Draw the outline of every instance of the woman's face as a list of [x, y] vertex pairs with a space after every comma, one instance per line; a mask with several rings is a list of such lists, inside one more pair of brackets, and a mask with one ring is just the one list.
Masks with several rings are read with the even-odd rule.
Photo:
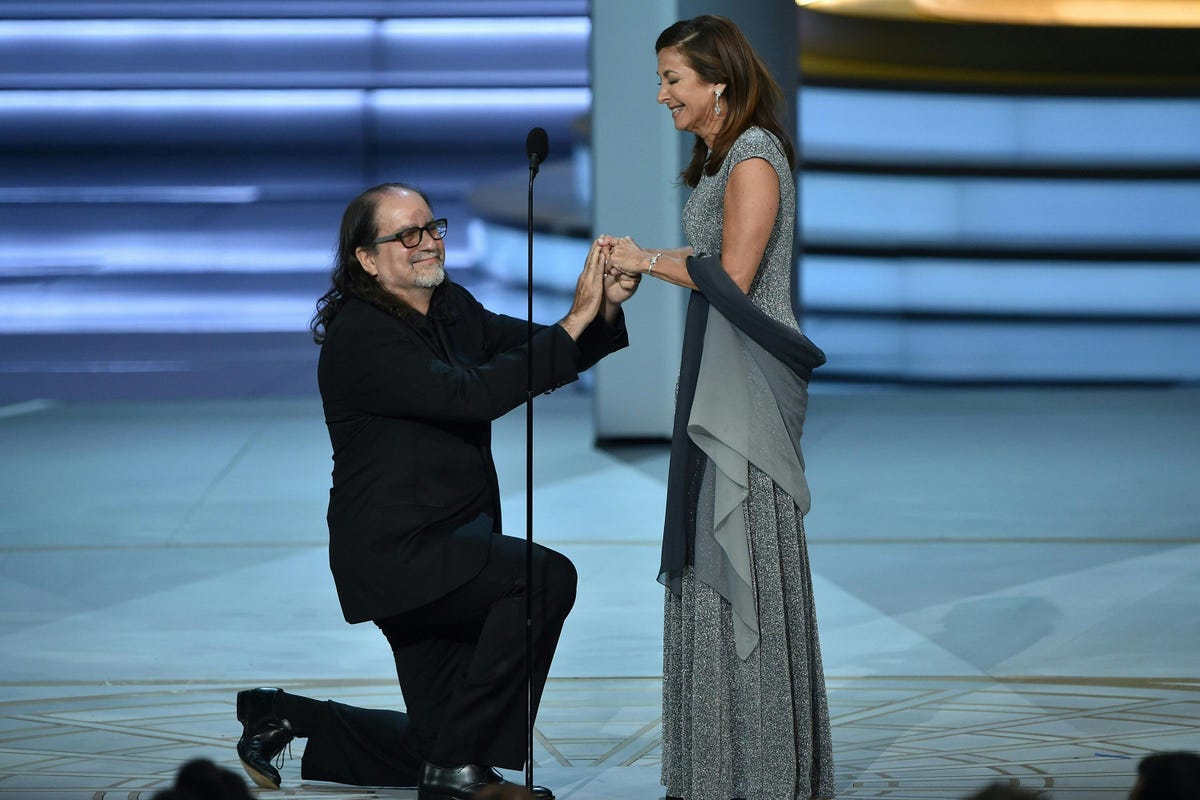
[[657, 101], [667, 107], [671, 113], [677, 130], [692, 132], [702, 137], [711, 146], [713, 139], [723, 123], [724, 117], [713, 114], [717, 89], [724, 90], [725, 84], [708, 83], [700, 77], [677, 47], [667, 47], [657, 52], [660, 86]]

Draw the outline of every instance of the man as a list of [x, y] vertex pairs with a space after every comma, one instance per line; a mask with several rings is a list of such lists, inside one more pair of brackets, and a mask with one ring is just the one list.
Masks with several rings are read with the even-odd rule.
[[[525, 321], [491, 313], [444, 274], [446, 219], [435, 219], [426, 196], [406, 184], [385, 184], [368, 190], [350, 203], [343, 217], [331, 289], [319, 300], [312, 327], [321, 352], [317, 374], [335, 463], [329, 504], [330, 564], [347, 622], [374, 621], [391, 643], [407, 713], [359, 709], [264, 688], [238, 693], [238, 718], [244, 725], [237, 751], [250, 776], [261, 786], [278, 789], [281, 778], [270, 762], [296, 735], [309, 737], [302, 763], [302, 777], [359, 785], [418, 786], [418, 800], [465, 800], [504, 780], [494, 767], [521, 769], [525, 759], [525, 621], [527, 593], [532, 595], [534, 618], [533, 700], [535, 712], [563, 622], [575, 599], [576, 575], [569, 559], [536, 545], [532, 586], [526, 585], [526, 542], [500, 535], [500, 494], [490, 447], [491, 422], [525, 401], [531, 351], [534, 392], [541, 393], [570, 382], [603, 356], [628, 344], [620, 305], [636, 291], [637, 279], [604, 273], [605, 249], [593, 244], [579, 279], [571, 309], [558, 324], [537, 328], [529, 351]], [[553, 798], [551, 791], [537, 786], [538, 798]]]

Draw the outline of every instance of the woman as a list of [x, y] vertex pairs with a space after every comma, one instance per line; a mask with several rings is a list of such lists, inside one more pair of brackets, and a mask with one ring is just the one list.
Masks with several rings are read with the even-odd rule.
[[798, 443], [807, 401], [807, 378], [825, 356], [800, 333], [791, 305], [792, 240], [795, 221], [794, 153], [774, 111], [782, 93], [740, 31], [726, 18], [708, 15], [675, 23], [656, 42], [661, 103], [670, 109], [676, 128], [696, 135], [693, 157], [681, 177], [693, 190], [682, 215], [689, 248], [642, 248], [629, 238], [603, 237], [610, 271], [648, 275], [691, 289], [673, 437], [660, 581], [667, 586], [664, 638], [663, 782], [669, 796], [696, 800], [780, 800], [832, 796], [834, 788], [828, 715], [803, 523], [810, 502]]

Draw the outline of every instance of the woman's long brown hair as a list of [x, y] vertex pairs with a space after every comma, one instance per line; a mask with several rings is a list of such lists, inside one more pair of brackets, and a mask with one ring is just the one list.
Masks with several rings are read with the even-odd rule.
[[676, 47], [701, 79], [709, 83], [722, 83], [727, 86], [720, 100], [725, 108], [726, 122], [715, 138], [711, 152], [701, 136], [697, 135], [691, 160], [681, 175], [684, 184], [695, 187], [703, 175], [713, 175], [718, 171], [734, 141], [748, 128], [758, 126], [772, 133], [781, 142], [791, 170], [795, 168], [795, 156], [793, 146], [778, 118], [778, 109], [782, 107], [783, 97], [780, 88], [746, 38], [732, 21], [719, 15], [704, 15], [674, 23], [660, 34], [655, 45], [656, 53], [667, 47]]

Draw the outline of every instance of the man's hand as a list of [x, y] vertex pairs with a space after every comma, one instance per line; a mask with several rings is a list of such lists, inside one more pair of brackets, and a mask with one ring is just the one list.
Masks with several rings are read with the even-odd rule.
[[630, 298], [636, 291], [643, 276], [626, 273], [608, 263], [612, 248], [602, 246], [605, 256], [604, 291], [604, 303], [602, 307], [602, 313], [606, 321], [614, 323], [619, 313], [621, 304]]
[[577, 282], [576, 292], [571, 309], [559, 323], [573, 339], [577, 340], [584, 330], [595, 318], [600, 311], [606, 294], [604, 267], [604, 250], [597, 243], [593, 243]]

